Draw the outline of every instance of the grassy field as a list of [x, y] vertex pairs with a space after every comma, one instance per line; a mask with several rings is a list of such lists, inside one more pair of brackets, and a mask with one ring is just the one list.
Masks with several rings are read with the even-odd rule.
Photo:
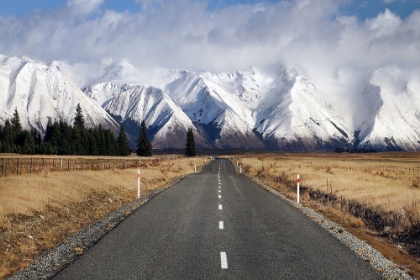
[[[302, 186], [327, 194], [334, 196], [341, 209], [342, 198], [345, 205], [347, 201], [356, 201], [366, 208], [372, 208], [388, 216], [387, 226], [397, 231], [405, 230], [420, 223], [420, 154], [407, 154], [407, 157], [403, 157], [399, 154], [383, 154], [362, 155], [354, 154], [311, 154], [269, 155], [262, 157], [241, 158], [240, 161], [246, 173], [270, 180], [276, 185], [285, 184], [290, 186], [290, 190], [294, 192], [296, 176], [300, 175]], [[307, 195], [302, 198], [310, 199]]]
[[[192, 158], [194, 159], [161, 156], [160, 158], [144, 158], [139, 161], [137, 157], [129, 158], [102, 157], [93, 159], [88, 157], [82, 159], [85, 165], [85, 169], [59, 168], [45, 164], [44, 168], [31, 173], [10, 172], [8, 176], [0, 177], [0, 249], [0, 279], [24, 267], [35, 257], [44, 251], [53, 247], [56, 243], [65, 241], [66, 237], [77, 231], [110, 212], [137, 198], [137, 169], [141, 168], [141, 191], [143, 196], [149, 191], [163, 186], [175, 178], [194, 172], [194, 163], [199, 169], [204, 163], [204, 158]], [[61, 162], [62, 157], [43, 157], [49, 161]], [[67, 157], [63, 161], [81, 161], [81, 158]], [[112, 168], [102, 170], [102, 163]], [[32, 158], [32, 163], [41, 161], [37, 158]], [[20, 166], [26, 159], [22, 157], [20, 161]], [[10, 154], [4, 158], [11, 159]], [[18, 157], [14, 157], [11, 161], [15, 161]]]
[[[35, 257], [73, 233], [137, 197], [137, 169], [141, 168], [142, 194], [165, 185], [174, 178], [193, 172], [195, 163], [199, 167], [204, 164], [204, 157], [191, 159], [175, 156], [161, 155], [155, 158], [115, 157], [84, 158], [76, 157], [22, 157], [4, 154], [0, 159], [0, 164], [7, 162], [7, 174], [0, 178], [0, 249], [0, 279], [26, 266]], [[365, 240], [395, 262], [411, 270], [416, 277], [420, 278], [420, 246], [419, 242], [420, 230], [420, 154], [414, 153], [342, 154], [248, 154], [234, 156], [233, 162], [238, 164], [247, 175], [256, 176], [292, 199], [296, 199], [296, 174], [301, 176], [301, 202], [323, 213], [328, 217], [341, 224], [358, 237]]]
[[[372, 237], [380, 237], [390, 243], [389, 252], [383, 254], [395, 261], [408, 267], [418, 278], [420, 274], [420, 245], [418, 236], [420, 236], [420, 154], [416, 153], [343, 154], [330, 153], [326, 154], [267, 154], [235, 156], [234, 163], [242, 166], [243, 172], [251, 176], [256, 176], [264, 181], [268, 185], [279, 190], [290, 198], [296, 201], [296, 178], [299, 173], [301, 181], [301, 202], [320, 211], [365, 239], [372, 239]], [[375, 247], [380, 250], [386, 245], [381, 241], [367, 240], [381, 244]], [[398, 251], [408, 252], [410, 256], [398, 256]]]

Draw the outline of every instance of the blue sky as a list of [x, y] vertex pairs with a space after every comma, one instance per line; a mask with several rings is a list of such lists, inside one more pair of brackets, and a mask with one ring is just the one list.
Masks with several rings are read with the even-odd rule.
[[[353, 0], [346, 4], [341, 8], [340, 13], [343, 15], [357, 16], [361, 22], [369, 18], [373, 18], [386, 9], [388, 9], [402, 18], [404, 18], [411, 14], [415, 9], [420, 9], [420, 0]], [[66, 0], [1, 0], [0, 15], [5, 16], [13, 15], [19, 17], [25, 16], [36, 9], [50, 11], [56, 10], [65, 5]], [[105, 3], [100, 7], [103, 9], [109, 9], [119, 12], [127, 10], [132, 12], [136, 12], [140, 10], [140, 4], [133, 0], [105, 0]], [[243, 4], [253, 4], [261, 2], [271, 3], [280, 2], [277, 0], [268, 0], [263, 1], [257, 0], [208, 0], [208, 8], [212, 10], [223, 8], [230, 5]]]
[[397, 69], [403, 77], [420, 77], [420, 0], [309, 0], [267, 1], [263, 4], [256, 0], [75, 0], [0, 0], [0, 55], [26, 56], [40, 62], [62, 61], [75, 65], [90, 65], [79, 71], [81, 76], [94, 72], [90, 64], [129, 63], [135, 67], [150, 72], [158, 67], [196, 71], [229, 72], [246, 69], [250, 67], [265, 68], [281, 65], [304, 70], [308, 78], [320, 81], [333, 80], [338, 86], [360, 84], [356, 80], [371, 76], [379, 69]]

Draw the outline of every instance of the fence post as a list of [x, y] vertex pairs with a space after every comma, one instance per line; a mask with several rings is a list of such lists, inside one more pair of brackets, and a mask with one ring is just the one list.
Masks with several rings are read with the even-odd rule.
[[297, 178], [297, 182], [296, 180], [297, 184], [297, 202], [299, 205], [300, 201], [300, 185], [299, 187], [300, 183], [300, 177], [298, 173]]
[[141, 186], [140, 183], [141, 185], [140, 180], [140, 169], [138, 169], [138, 177], [137, 175], [138, 179], [138, 197], [139, 199], [141, 194], [140, 191]]
[[30, 164], [30, 175], [32, 172], [32, 159], [31, 157]]
[[19, 157], [17, 160], [16, 173], [18, 176], [19, 174]]

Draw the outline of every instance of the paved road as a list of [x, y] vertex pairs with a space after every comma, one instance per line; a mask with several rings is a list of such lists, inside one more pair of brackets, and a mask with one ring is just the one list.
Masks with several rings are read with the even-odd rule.
[[358, 257], [328, 233], [281, 199], [269, 193], [249, 180], [245, 175], [236, 173], [230, 161], [224, 160], [216, 160], [205, 166], [200, 174], [190, 175], [177, 185], [165, 191], [140, 208], [108, 234], [82, 256], [56, 276], [55, 279], [257, 279], [381, 279], [368, 264]]

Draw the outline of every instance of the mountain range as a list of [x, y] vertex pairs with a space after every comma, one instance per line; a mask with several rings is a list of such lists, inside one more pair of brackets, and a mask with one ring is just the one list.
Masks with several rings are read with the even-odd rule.
[[[265, 149], [284, 151], [312, 151], [333, 150], [340, 146], [345, 149], [386, 150], [420, 150], [420, 84], [401, 78], [401, 70], [397, 67], [380, 68], [372, 73], [353, 99], [332, 98], [304, 75], [303, 71], [279, 65], [263, 71], [254, 67], [232, 73], [195, 72], [178, 69], [158, 69], [149, 78], [128, 62], [106, 63], [97, 74], [92, 74], [82, 83], [74, 78], [77, 73], [76, 66], [62, 62], [42, 63], [26, 58], [0, 55], [0, 125], [11, 116], [17, 107], [24, 128], [35, 128], [44, 133], [48, 120], [62, 120], [73, 123], [76, 105], [80, 104], [88, 126], [102, 125], [116, 132], [122, 123], [131, 139], [137, 139], [141, 121], [145, 120], [154, 149], [184, 148], [188, 127], [193, 129], [197, 147], [208, 148], [221, 148]], [[132, 149], [136, 144], [131, 140]]]

